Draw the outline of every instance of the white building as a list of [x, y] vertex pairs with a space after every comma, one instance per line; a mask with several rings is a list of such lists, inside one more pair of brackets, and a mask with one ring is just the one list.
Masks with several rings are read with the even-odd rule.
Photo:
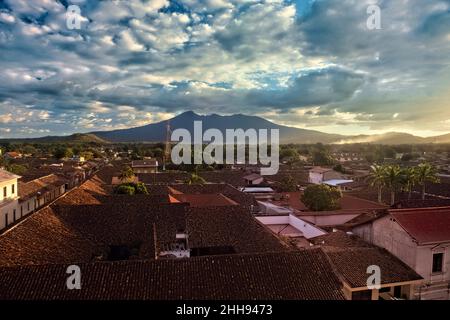
[[343, 180], [345, 179], [344, 175], [332, 169], [328, 168], [318, 167], [313, 167], [309, 172], [309, 182], [313, 184], [321, 184], [325, 182], [325, 181], [336, 180]]
[[17, 214], [18, 200], [18, 180], [20, 177], [4, 170], [0, 169], [0, 230], [2, 230], [8, 226], [13, 223], [19, 218]]
[[388, 215], [364, 223], [353, 228], [353, 232], [372, 244], [383, 247], [412, 268], [424, 278], [424, 285], [414, 287], [415, 298], [423, 300], [450, 300], [450, 207], [442, 207], [440, 208], [422, 208], [390, 210]]

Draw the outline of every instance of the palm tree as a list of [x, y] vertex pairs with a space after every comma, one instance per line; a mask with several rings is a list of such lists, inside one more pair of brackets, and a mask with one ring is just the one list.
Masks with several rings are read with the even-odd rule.
[[383, 166], [378, 165], [375, 165], [371, 166], [371, 172], [369, 176], [370, 181], [370, 185], [373, 187], [376, 186], [378, 191], [378, 202], [382, 204], [382, 190], [385, 185], [385, 167]]
[[410, 200], [411, 199], [412, 191], [417, 182], [416, 169], [413, 167], [409, 167], [404, 169], [402, 174], [403, 176], [403, 190], [407, 192], [408, 192], [408, 200]]
[[135, 175], [131, 167], [127, 166], [124, 166], [119, 176], [119, 178], [122, 182], [128, 180], [132, 179]]
[[434, 183], [438, 183], [439, 181], [436, 168], [428, 163], [423, 163], [416, 167], [416, 175], [417, 183], [422, 186], [421, 197], [422, 195], [422, 200], [425, 200], [426, 188], [426, 183], [429, 182]]
[[402, 173], [402, 169], [397, 165], [390, 165], [392, 166], [387, 166], [384, 171], [384, 179], [386, 187], [390, 188], [391, 196], [391, 205], [395, 205], [395, 198], [398, 188], [402, 186], [403, 178]]
[[191, 175], [186, 181], [187, 184], [192, 185], [194, 184], [199, 185], [205, 184], [206, 182], [202, 177], [195, 173], [192, 173]]

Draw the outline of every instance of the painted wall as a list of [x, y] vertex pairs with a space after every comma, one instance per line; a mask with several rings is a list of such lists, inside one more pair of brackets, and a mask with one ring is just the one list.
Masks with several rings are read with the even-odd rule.
[[323, 215], [301, 215], [300, 218], [304, 220], [314, 224], [318, 226], [323, 226], [338, 225], [343, 224], [347, 222], [360, 215], [361, 214], [359, 211], [358, 213], [350, 214], [343, 214], [335, 215], [337, 214], [331, 215], [332, 214], [327, 215], [325, 212]]
[[[13, 179], [1, 182], [0, 185], [0, 230], [3, 229], [16, 220], [14, 218], [18, 219], [18, 215], [17, 208], [18, 202], [17, 200], [18, 196], [17, 179]], [[6, 191], [6, 197], [4, 192]]]
[[[386, 216], [369, 224], [355, 228], [352, 231], [367, 241], [380, 247], [384, 248], [408, 265], [424, 278], [424, 287], [414, 286], [414, 294], [416, 298], [427, 299], [450, 299], [450, 292], [449, 288], [450, 282], [450, 243], [437, 244], [425, 246], [419, 246], [391, 216]], [[440, 252], [444, 253], [443, 273], [432, 274], [433, 253], [438, 253]]]
[[327, 233], [312, 224], [308, 222], [298, 218], [293, 215], [285, 216], [261, 217], [256, 217], [256, 219], [265, 225], [269, 225], [288, 224], [294, 227], [303, 233], [304, 237], [307, 239], [326, 234]]

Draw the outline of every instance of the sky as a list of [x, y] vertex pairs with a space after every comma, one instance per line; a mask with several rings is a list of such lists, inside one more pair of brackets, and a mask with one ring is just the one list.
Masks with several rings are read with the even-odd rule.
[[[423, 136], [450, 133], [450, 0], [120, 0], [0, 0], [0, 138], [31, 137], [134, 127], [167, 119], [188, 110], [203, 114], [242, 114], [257, 115], [280, 124], [341, 134], [361, 134], [400, 131]], [[368, 28], [367, 20], [373, 18], [367, 8], [375, 3], [380, 9], [380, 29]], [[77, 5], [81, 12], [75, 16], [80, 22], [80, 28], [71, 29], [67, 13], [69, 5]]]

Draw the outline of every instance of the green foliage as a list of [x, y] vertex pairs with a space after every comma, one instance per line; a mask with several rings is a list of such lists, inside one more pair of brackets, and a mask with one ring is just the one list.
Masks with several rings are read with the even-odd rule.
[[341, 173], [346, 173], [345, 168], [341, 165], [343, 164], [338, 163], [340, 164], [335, 165], [333, 168], [333, 170]]
[[195, 173], [192, 173], [190, 177], [185, 181], [187, 184], [194, 185], [201, 185], [206, 183], [206, 182], [202, 177]]
[[283, 148], [280, 152], [280, 159], [284, 160], [287, 159], [291, 159], [298, 158], [299, 155], [298, 154], [296, 150], [291, 148], [287, 149]]
[[134, 172], [131, 167], [127, 166], [124, 166], [122, 169], [121, 174], [120, 172], [119, 178], [121, 181], [125, 181], [131, 179], [135, 176]]
[[340, 208], [339, 200], [341, 199], [342, 195], [339, 189], [325, 185], [311, 185], [306, 188], [301, 198], [301, 200], [310, 210], [315, 211], [322, 211], [335, 210]]
[[397, 165], [375, 165], [371, 167], [371, 172], [369, 178], [372, 186], [376, 186], [378, 189], [378, 201], [381, 202], [381, 193], [383, 188], [388, 188], [391, 193], [391, 205], [395, 204], [395, 196], [397, 191], [401, 189], [409, 193], [409, 199], [411, 196], [412, 190], [415, 185], [419, 185], [422, 186], [422, 199], [425, 200], [425, 193], [426, 183], [438, 183], [439, 181], [436, 168], [426, 162], [415, 167], [403, 168]]
[[148, 194], [148, 191], [144, 183], [140, 182], [135, 185], [135, 193], [138, 194]]
[[429, 183], [437, 183], [440, 181], [437, 175], [437, 171], [436, 168], [428, 163], [423, 163], [416, 167], [415, 171], [415, 175], [417, 183], [421, 186], [422, 186], [422, 190], [421, 194], [422, 200], [425, 200], [426, 188], [426, 184]]
[[54, 157], [58, 159], [69, 158], [73, 156], [73, 152], [71, 148], [63, 147], [57, 147], [53, 153]]
[[11, 164], [6, 166], [6, 170], [17, 175], [23, 175], [28, 169], [26, 166], [17, 164]]
[[123, 185], [119, 185], [115, 190], [116, 193], [119, 194], [134, 195], [136, 191], [135, 189], [136, 188], [130, 185], [124, 184]]
[[286, 177], [281, 180], [279, 186], [279, 191], [284, 192], [293, 192], [297, 190], [297, 186], [294, 179], [290, 176], [288, 177]]

